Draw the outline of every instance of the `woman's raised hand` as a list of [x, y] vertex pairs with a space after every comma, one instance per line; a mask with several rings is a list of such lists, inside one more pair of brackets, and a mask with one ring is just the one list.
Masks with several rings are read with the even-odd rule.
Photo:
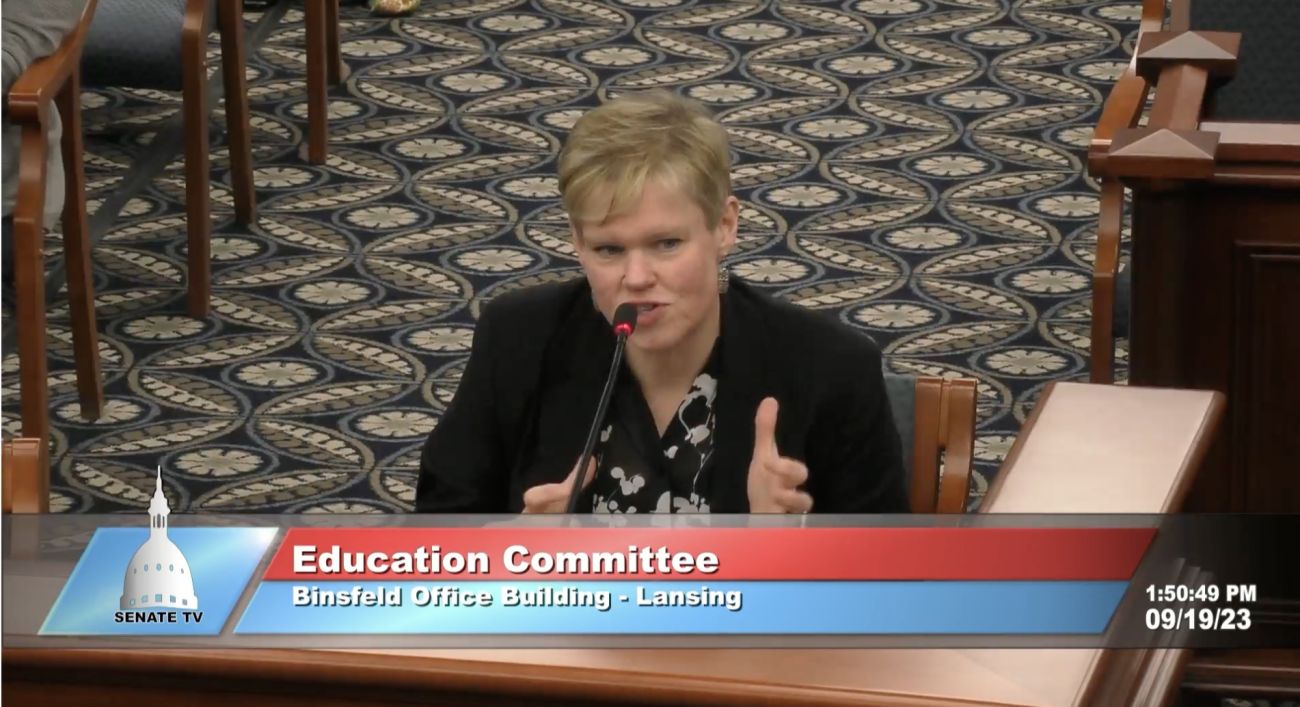
[[798, 488], [807, 481], [808, 473], [806, 465], [799, 461], [781, 456], [777, 447], [775, 436], [777, 418], [779, 407], [775, 398], [767, 397], [759, 405], [755, 419], [755, 444], [748, 472], [748, 499], [751, 513], [805, 513], [811, 510], [813, 501], [810, 495]]

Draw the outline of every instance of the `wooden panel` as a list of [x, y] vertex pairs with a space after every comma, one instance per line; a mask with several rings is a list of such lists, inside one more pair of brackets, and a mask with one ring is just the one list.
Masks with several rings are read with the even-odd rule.
[[[1288, 259], [1243, 260], [1246, 252], [1292, 257], [1300, 245], [1300, 190], [1190, 183], [1179, 189], [1158, 190], [1144, 183], [1135, 189], [1134, 207], [1132, 332], [1130, 343], [1130, 384], [1218, 390], [1228, 395], [1229, 424], [1225, 425], [1188, 500], [1188, 511], [1300, 510], [1293, 479], [1279, 478], [1284, 469], [1295, 467], [1297, 452], [1292, 436], [1281, 432], [1288, 422], [1294, 431], [1297, 407], [1290, 398], [1300, 386], [1300, 368], [1295, 366], [1295, 313], [1300, 305], [1300, 269]], [[1242, 252], [1243, 243], [1257, 244]]]
[[1184, 330], [1184, 294], [1187, 290], [1189, 250], [1193, 245], [1193, 238], [1189, 232], [1187, 196], [1180, 192], [1156, 192], [1134, 188], [1131, 264], [1133, 272], [1130, 347], [1130, 384], [1146, 386], [1171, 385], [1185, 379], [1181, 354], [1187, 335]]
[[[1280, 479], [1273, 475], [1297, 468], [1294, 444], [1300, 412], [1295, 409], [1296, 343], [1297, 301], [1292, 263], [1279, 262], [1275, 253], [1250, 248], [1244, 257], [1236, 243], [1265, 238], [1295, 243], [1300, 236], [1296, 211], [1300, 196], [1300, 123], [1203, 121], [1195, 129], [1219, 135], [1210, 184], [1187, 184], [1186, 177], [1163, 183], [1133, 179], [1133, 297], [1130, 383], [1192, 387], [1199, 380], [1228, 393], [1231, 419], [1213, 444], [1187, 503], [1188, 510], [1273, 509], [1263, 489], [1278, 490], [1281, 496], [1296, 493], [1296, 474]], [[1226, 651], [1196, 654], [1187, 670], [1188, 705], [1218, 705], [1222, 696], [1300, 696], [1300, 654], [1295, 651]], [[1120, 176], [1110, 163], [1110, 136], [1133, 123], [1144, 81], [1127, 72], [1109, 98], [1088, 154], [1094, 176]], [[1171, 31], [1189, 28], [1191, 0], [1171, 0], [1168, 8]], [[1244, 47], [1258, 46], [1259, 38], [1245, 31]], [[1279, 375], [1288, 378], [1275, 388], [1267, 383]], [[1235, 26], [1200, 26], [1204, 29], [1241, 29]], [[1286, 458], [1280, 467], [1269, 453]], [[1292, 503], [1287, 510], [1300, 512], [1300, 503]], [[1266, 429], [1255, 429], [1261, 415]], [[1290, 367], [1277, 357], [1290, 357]]]
[[1244, 507], [1254, 511], [1293, 512], [1300, 508], [1300, 388], [1300, 286], [1300, 244], [1264, 246], [1251, 243], [1238, 245], [1238, 262], [1236, 355], [1235, 410], [1232, 433], [1237, 442], [1233, 461], [1239, 475], [1234, 497], [1243, 498]]
[[1211, 180], [1216, 184], [1228, 186], [1243, 186], [1263, 188], [1275, 188], [1300, 189], [1300, 170], [1290, 165], [1277, 165], [1253, 163], [1237, 164], [1228, 163], [1216, 166]]

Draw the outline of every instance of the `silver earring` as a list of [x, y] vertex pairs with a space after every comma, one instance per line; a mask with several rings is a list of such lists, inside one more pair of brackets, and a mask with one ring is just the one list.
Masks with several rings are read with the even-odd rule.
[[718, 289], [720, 294], [726, 293], [729, 287], [729, 270], [726, 265], [720, 264], [718, 270]]

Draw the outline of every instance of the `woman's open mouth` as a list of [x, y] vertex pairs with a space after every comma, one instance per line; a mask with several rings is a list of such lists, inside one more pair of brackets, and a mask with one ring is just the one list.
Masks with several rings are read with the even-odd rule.
[[637, 309], [638, 313], [637, 324], [638, 327], [650, 324], [657, 320], [667, 305], [656, 303], [637, 303]]

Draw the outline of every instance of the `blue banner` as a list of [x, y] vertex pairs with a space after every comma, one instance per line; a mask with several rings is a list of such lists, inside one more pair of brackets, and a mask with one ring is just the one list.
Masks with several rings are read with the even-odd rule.
[[262, 582], [235, 630], [242, 634], [926, 634], [1097, 634], [1104, 631], [1128, 583], [1113, 581], [882, 581], [863, 582], [757, 581], [701, 584], [689, 582], [474, 582], [452, 583], [395, 582], [274, 582]]

